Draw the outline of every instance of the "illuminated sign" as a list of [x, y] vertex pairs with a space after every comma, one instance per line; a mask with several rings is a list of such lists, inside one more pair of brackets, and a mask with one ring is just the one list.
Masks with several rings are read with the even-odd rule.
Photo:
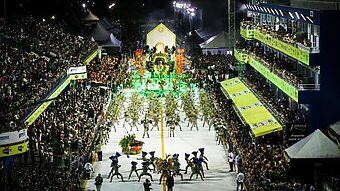
[[249, 55], [248, 60], [249, 58], [249, 64], [262, 75], [269, 80], [274, 84], [286, 94], [290, 97], [295, 101], [298, 102], [298, 89], [294, 86], [284, 80], [275, 74], [271, 72], [268, 68], [263, 65], [253, 57]]
[[270, 35], [262, 32], [258, 30], [255, 30], [254, 33], [254, 38], [269, 46], [278, 50], [290, 56], [307, 65], [309, 65], [309, 52], [307, 51], [302, 50], [294, 46], [287, 43], [283, 42], [278, 39], [274, 38]]

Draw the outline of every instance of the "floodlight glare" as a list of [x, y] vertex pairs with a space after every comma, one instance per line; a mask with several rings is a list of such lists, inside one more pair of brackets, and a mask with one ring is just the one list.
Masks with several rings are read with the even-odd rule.
[[115, 3], [111, 3], [113, 4], [109, 5], [109, 9], [113, 8], [115, 5]]
[[86, 6], [85, 2], [84, 4], [83, 2], [82, 7], [85, 8]]

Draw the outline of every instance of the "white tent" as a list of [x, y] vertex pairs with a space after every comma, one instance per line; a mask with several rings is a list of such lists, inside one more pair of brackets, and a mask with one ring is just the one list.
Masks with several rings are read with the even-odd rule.
[[294, 159], [311, 159], [340, 158], [340, 151], [337, 145], [325, 135], [318, 129], [308, 136], [293, 145], [285, 150], [285, 151], [289, 158]]
[[229, 45], [228, 40], [228, 33], [226, 32], [222, 32], [210, 38], [204, 42], [200, 44], [203, 54], [207, 54], [209, 52], [214, 55], [215, 54], [232, 54], [232, 45]]
[[87, 10], [88, 14], [81, 20], [88, 21], [97, 21], [100, 19], [92, 13], [88, 8]]
[[330, 128], [338, 135], [340, 135], [340, 121], [339, 121], [335, 123], [331, 125], [330, 124]]
[[108, 46], [121, 47], [121, 43], [123, 43], [119, 40], [111, 33], [110, 36], [109, 40], [105, 43], [101, 46]]
[[328, 128], [328, 134], [332, 140], [336, 142], [339, 146], [340, 149], [340, 121], [339, 121], [335, 123], [331, 125], [330, 124], [330, 128]]

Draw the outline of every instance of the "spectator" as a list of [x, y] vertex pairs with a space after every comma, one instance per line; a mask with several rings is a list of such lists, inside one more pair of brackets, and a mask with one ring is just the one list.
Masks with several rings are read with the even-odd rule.
[[92, 164], [89, 162], [88, 162], [84, 165], [85, 175], [85, 179], [89, 180], [90, 178], [90, 176], [94, 169], [93, 168]]
[[102, 179], [101, 174], [97, 174], [99, 175], [95, 178], [95, 182], [96, 190], [99, 191], [100, 191], [103, 183], [103, 177]]
[[229, 172], [233, 172], [234, 160], [234, 156], [233, 151], [230, 151], [228, 154], [228, 160], [230, 169]]
[[244, 177], [244, 175], [240, 170], [239, 173], [238, 173], [236, 178], [237, 186], [237, 191], [239, 190], [239, 187], [241, 187], [241, 191], [243, 191]]
[[147, 178], [143, 184], [144, 188], [144, 191], [148, 191], [152, 190], [150, 181], [149, 181]]
[[173, 191], [174, 184], [174, 180], [173, 175], [170, 174], [172, 173], [170, 173], [167, 178], [166, 181], [166, 186], [167, 184], [168, 191]]

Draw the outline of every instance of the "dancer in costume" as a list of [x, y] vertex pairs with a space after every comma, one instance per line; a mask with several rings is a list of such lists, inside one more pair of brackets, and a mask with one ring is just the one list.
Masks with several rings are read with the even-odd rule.
[[143, 123], [144, 130], [142, 138], [146, 137], [144, 136], [147, 135], [147, 138], [151, 138], [149, 136], [149, 124], [152, 124], [152, 121], [147, 119], [147, 116], [145, 116], [144, 120], [141, 121], [142, 125]]
[[130, 179], [133, 172], [135, 172], [138, 178], [139, 176], [137, 170], [137, 162], [133, 161], [131, 163], [131, 168], [130, 173], [128, 179], [129, 180]]
[[174, 166], [173, 171], [173, 175], [176, 176], [178, 175], [181, 176], [181, 180], [183, 180], [183, 176], [181, 172], [180, 174], [180, 171], [186, 171], [181, 169], [180, 170], [180, 165], [181, 165], [178, 159], [179, 155], [180, 154], [175, 154], [173, 158], [173, 168]]
[[[120, 155], [117, 151], [115, 156], [111, 156], [110, 158], [112, 162], [111, 164], [111, 168], [112, 167], [108, 177], [109, 178], [112, 173], [112, 175], [110, 181], [111, 183], [113, 178], [116, 174], [117, 177], [120, 176], [122, 181], [123, 182], [124, 182], [123, 177], [121, 173], [119, 173], [119, 168], [122, 166], [118, 164], [118, 157], [122, 156]], [[113, 172], [114, 169], [114, 174]]]
[[152, 175], [147, 171], [151, 169], [148, 168], [148, 162], [142, 162], [142, 169], [138, 169], [138, 170], [142, 170], [142, 172], [139, 176], [139, 178], [138, 182], [140, 182], [141, 177], [146, 175], [150, 177], [151, 181], [153, 181], [152, 176]]
[[190, 155], [191, 154], [185, 153], [185, 160], [187, 163], [185, 170], [185, 173], [183, 174], [187, 174], [188, 169], [190, 166], [191, 170], [193, 168], [193, 164], [191, 160], [189, 159]]
[[200, 151], [200, 154], [198, 158], [202, 160], [202, 161], [206, 166], [207, 170], [209, 170], [207, 161], [208, 161], [207, 157], [205, 156], [204, 155], [204, 148], [197, 149]]
[[195, 175], [199, 176], [198, 175], [200, 176], [202, 181], [204, 181], [203, 177], [201, 173], [201, 167], [200, 160], [196, 158], [192, 161], [194, 165], [192, 169], [192, 173], [190, 177], [190, 181], [192, 179], [193, 175], [197, 174]]
[[155, 155], [155, 151], [152, 151], [148, 153], [151, 155], [151, 156], [149, 160], [149, 163], [148, 168], [150, 165], [154, 168], [153, 169], [154, 174], [156, 170], [156, 166], [155, 163], [157, 159], [154, 155]]

